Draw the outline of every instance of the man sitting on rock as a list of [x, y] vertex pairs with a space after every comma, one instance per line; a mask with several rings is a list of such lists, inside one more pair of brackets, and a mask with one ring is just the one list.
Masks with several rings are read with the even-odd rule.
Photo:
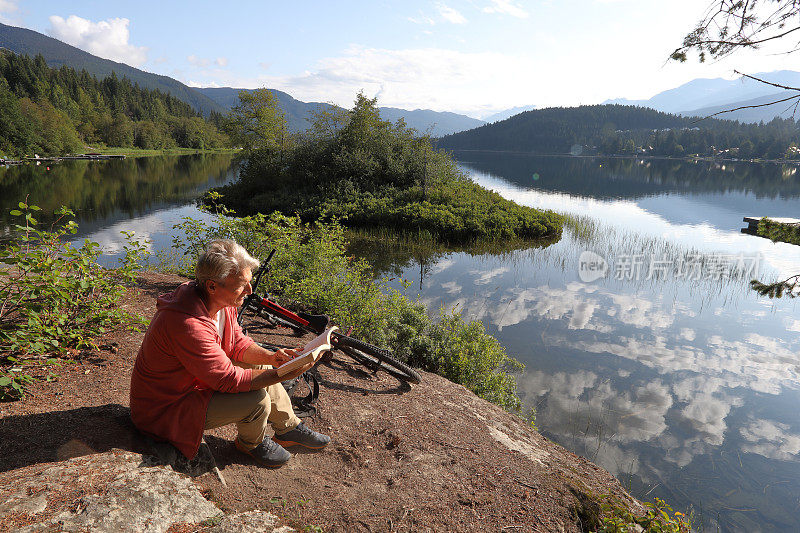
[[[280, 349], [274, 352], [261, 347], [243, 333], [236, 319], [236, 309], [251, 292], [252, 271], [260, 264], [242, 247], [230, 239], [210, 242], [198, 259], [195, 271], [196, 281], [184, 283], [171, 293], [158, 297], [156, 313], [148, 329], [136, 360], [131, 380], [130, 403], [132, 420], [141, 431], [158, 439], [169, 441], [191, 460], [197, 454], [204, 430], [235, 423], [238, 430], [235, 446], [264, 466], [279, 467], [290, 459], [291, 455], [283, 446], [299, 446], [319, 450], [329, 444], [330, 438], [306, 427], [294, 414], [290, 399], [280, 382], [297, 376], [311, 368], [313, 362], [281, 378], [274, 369], [298, 354], [292, 350]], [[275, 436], [266, 439], [267, 424], [272, 426]]]

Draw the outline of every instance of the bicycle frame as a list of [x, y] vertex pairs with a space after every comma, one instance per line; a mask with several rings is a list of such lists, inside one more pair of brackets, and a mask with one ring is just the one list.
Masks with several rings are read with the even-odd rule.
[[267, 266], [275, 252], [274, 248], [256, 272], [253, 282], [253, 292], [245, 298], [244, 302], [237, 314], [237, 320], [241, 324], [243, 314], [245, 310], [252, 307], [258, 310], [263, 309], [273, 313], [286, 320], [295, 324], [299, 328], [309, 333], [318, 334], [324, 330], [327, 324], [322, 326], [313, 324], [310, 321], [287, 309], [270, 299], [268, 294], [263, 297], [255, 294], [262, 276], [267, 270]]

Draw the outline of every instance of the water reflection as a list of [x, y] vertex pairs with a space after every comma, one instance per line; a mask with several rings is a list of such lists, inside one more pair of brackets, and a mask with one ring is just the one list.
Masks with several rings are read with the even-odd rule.
[[125, 242], [120, 231], [134, 231], [137, 239], [147, 241], [150, 251], [167, 250], [172, 244], [172, 226], [186, 216], [206, 220], [210, 218], [195, 207], [195, 200], [202, 192], [235, 179], [237, 170], [231, 154], [197, 154], [182, 156], [158, 156], [105, 161], [69, 161], [53, 165], [24, 165], [0, 169], [0, 228], [7, 228], [10, 221], [9, 212], [21, 200], [42, 207], [38, 221], [45, 226], [52, 222], [51, 213], [63, 204], [74, 211], [79, 225], [78, 240], [88, 238], [100, 244], [105, 252], [103, 263], [113, 264], [121, 253]]
[[798, 165], [769, 163], [688, 161], [656, 159], [533, 156], [525, 154], [485, 152], [465, 152], [455, 151], [455, 155], [461, 163], [478, 173], [499, 176], [509, 183], [524, 189], [534, 187], [538, 190], [604, 199], [637, 199], [642, 197], [672, 193], [696, 195], [737, 192], [749, 193], [760, 199], [774, 198], [787, 199], [800, 197], [800, 177], [797, 173]]
[[[457, 306], [466, 317], [480, 319], [527, 368], [518, 383], [527, 404], [537, 407], [537, 424], [548, 437], [610, 470], [640, 498], [663, 497], [684, 511], [691, 504], [701, 513], [696, 523], [715, 531], [800, 531], [800, 422], [795, 411], [800, 397], [800, 322], [795, 301], [762, 299], [748, 288], [748, 275], [689, 281], [669, 275], [653, 280], [604, 278], [588, 284], [579, 281], [578, 257], [587, 247], [610, 259], [636, 250], [675, 257], [698, 252], [703, 254], [757, 252], [764, 254], [759, 276], [768, 279], [800, 268], [799, 248], [739, 234], [741, 216], [749, 211], [777, 216], [789, 213], [772, 209], [792, 206], [799, 191], [794, 182], [758, 168], [730, 177], [729, 184], [714, 184], [722, 169], [708, 178], [681, 175], [680, 164], [671, 164], [663, 174], [622, 165], [604, 173], [565, 176], [566, 185], [548, 181], [548, 170], [537, 167], [542, 179], [519, 186], [494, 165], [472, 162], [464, 166], [480, 182], [519, 202], [588, 216], [597, 224], [585, 235], [566, 230], [562, 241], [542, 249], [516, 251], [501, 257], [460, 253], [442, 254], [427, 269], [420, 296], [432, 308]], [[405, 266], [405, 276], [415, 279], [418, 264]], [[576, 170], [567, 163], [560, 177]], [[632, 180], [631, 190], [621, 186]]]
[[104, 161], [67, 161], [49, 166], [28, 164], [0, 169], [0, 225], [8, 224], [8, 211], [27, 198], [28, 203], [40, 206], [45, 216], [64, 204], [75, 211], [82, 233], [90, 233], [102, 227], [151, 212], [194, 201], [200, 192], [231, 179], [232, 154], [198, 154], [183, 156], [156, 156]]

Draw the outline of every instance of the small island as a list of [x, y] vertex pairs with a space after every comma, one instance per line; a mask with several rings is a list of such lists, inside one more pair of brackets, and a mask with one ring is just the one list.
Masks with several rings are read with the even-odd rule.
[[[258, 92], [233, 111], [239, 118], [240, 143], [249, 147], [249, 159], [244, 162], [239, 182], [217, 189], [225, 207], [241, 215], [278, 211], [286, 215], [298, 215], [303, 221], [336, 220], [350, 228], [393, 231], [411, 235], [415, 238], [454, 244], [471, 244], [499, 239], [518, 240], [557, 239], [561, 236], [562, 218], [555, 213], [521, 206], [472, 182], [446, 152], [433, 149], [429, 138], [407, 127], [402, 120], [392, 123], [381, 119], [375, 100], [359, 94], [351, 111], [320, 112], [306, 134], [292, 138], [285, 131], [285, 121], [268, 91]], [[265, 107], [273, 110], [263, 113]]]

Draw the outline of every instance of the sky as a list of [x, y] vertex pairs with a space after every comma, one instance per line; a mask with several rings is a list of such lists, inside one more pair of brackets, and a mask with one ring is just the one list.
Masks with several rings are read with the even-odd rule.
[[275, 88], [286, 92], [299, 100], [327, 102], [350, 107], [359, 90], [382, 106], [455, 112], [479, 118], [516, 106], [550, 107], [600, 103], [613, 98], [645, 99], [696, 78], [734, 78], [733, 69], [749, 73], [796, 68], [800, 54], [773, 54], [778, 49], [739, 53], [723, 61], [701, 64], [693, 60], [682, 64], [666, 60], [708, 8], [707, 0], [558, 0], [330, 1], [287, 2], [242, 0], [226, 3], [198, 0], [125, 1], [111, 0], [0, 0], [0, 22], [35, 30], [99, 56], [121, 62], [149, 72], [166, 75], [195, 87]]

